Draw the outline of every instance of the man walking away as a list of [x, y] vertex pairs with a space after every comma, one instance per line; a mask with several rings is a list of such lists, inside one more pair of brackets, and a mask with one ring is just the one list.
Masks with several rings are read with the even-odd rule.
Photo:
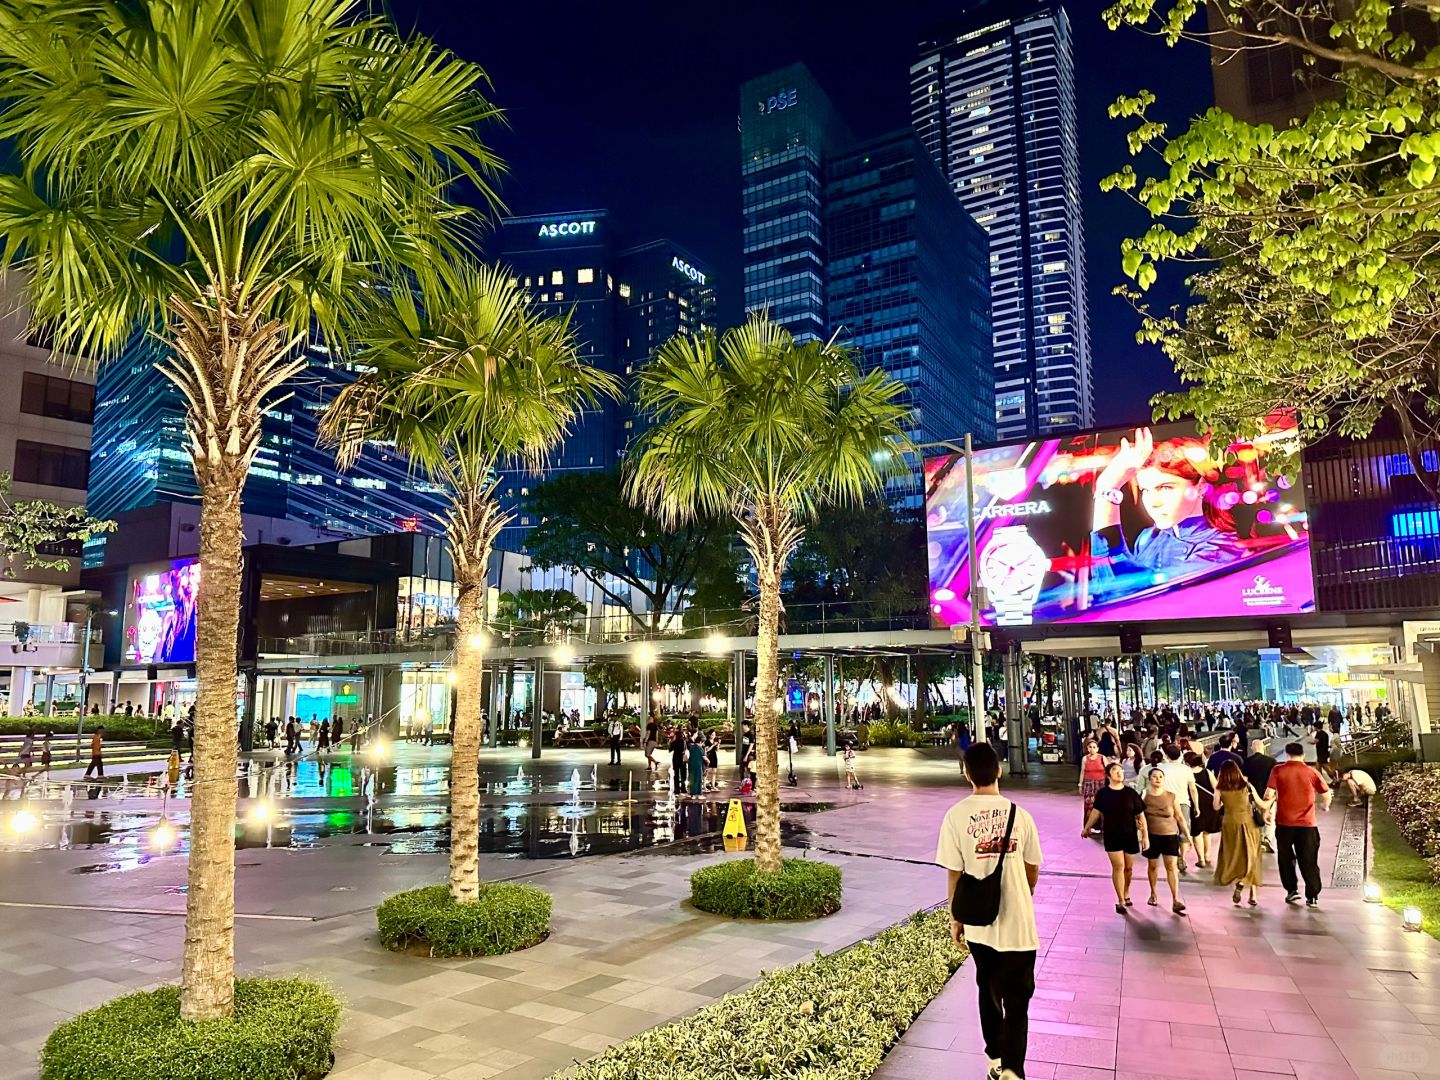
[[104, 726], [98, 726], [93, 733], [91, 740], [91, 752], [90, 761], [82, 779], [90, 779], [93, 773], [97, 778], [104, 778], [103, 757], [103, 740], [105, 730]]
[[[1017, 806], [1002, 874], [999, 913], [991, 925], [967, 927], [952, 921], [952, 935], [957, 943], [967, 942], [976, 976], [982, 1032], [989, 1065], [989, 1080], [1023, 1080], [1028, 1036], [1028, 1006], [1035, 989], [1034, 974], [1038, 937], [1032, 897], [1042, 860], [1038, 832], [1030, 813]], [[982, 879], [995, 870], [1013, 803], [999, 793], [1000, 758], [988, 743], [979, 742], [966, 752], [962, 766], [974, 792], [947, 811], [939, 834], [936, 862], [948, 870], [948, 896], [951, 902], [962, 873]]]
[[[1268, 745], [1266, 739], [1256, 738], [1252, 743], [1242, 771], [1256, 794], [1266, 792], [1269, 786], [1270, 775], [1276, 764], [1275, 759], [1267, 753]], [[1266, 815], [1262, 833], [1262, 844], [1265, 851], [1273, 853], [1275, 849], [1275, 821], [1273, 807]]]
[[1270, 775], [1266, 798], [1276, 800], [1276, 835], [1278, 850], [1278, 868], [1288, 904], [1300, 900], [1296, 871], [1297, 862], [1305, 884], [1306, 906], [1315, 907], [1322, 887], [1318, 864], [1319, 836], [1315, 815], [1316, 795], [1322, 796], [1324, 808], [1328, 810], [1331, 798], [1330, 787], [1314, 768], [1304, 762], [1304, 746], [1293, 741], [1284, 747], [1288, 760], [1275, 766]]
[[610, 756], [609, 765], [621, 765], [621, 746], [624, 733], [624, 725], [618, 714], [612, 713], [608, 724], [608, 732]]

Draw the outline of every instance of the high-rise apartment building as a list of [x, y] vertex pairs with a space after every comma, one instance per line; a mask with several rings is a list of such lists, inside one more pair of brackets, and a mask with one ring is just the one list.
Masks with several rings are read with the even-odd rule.
[[[685, 249], [665, 239], [624, 247], [606, 210], [578, 210], [503, 219], [498, 228], [494, 246], [496, 259], [509, 267], [543, 314], [570, 317], [584, 361], [619, 378], [626, 392], [620, 401], [604, 401], [587, 411], [548, 463], [544, 475], [566, 470], [600, 470], [615, 465], [636, 431], [638, 419], [630, 405], [629, 377], [662, 343], [677, 334], [714, 329], [716, 288], [704, 263]], [[502, 500], [515, 514], [513, 522], [501, 535], [500, 546], [520, 551], [531, 523], [524, 513], [523, 498], [542, 477], [518, 470], [506, 473], [501, 490]]]
[[1085, 286], [1083, 225], [1078, 156], [1073, 45], [1069, 18], [1058, 0], [969, 0], [961, 17], [923, 40], [911, 70], [913, 125], [964, 206], [989, 235], [996, 423], [1000, 439], [1044, 436], [1092, 424], [1092, 382]]
[[[864, 365], [883, 368], [906, 385], [905, 403], [912, 409], [912, 437], [918, 442], [959, 438], [968, 432], [985, 442], [995, 437], [986, 238], [956, 198], [924, 145], [909, 129], [857, 143], [806, 66], [795, 64], [744, 83], [740, 94], [746, 312], [765, 310], [800, 341], [835, 338], [860, 351]], [[918, 485], [897, 481], [890, 489], [892, 500], [919, 505]]]
[[[825, 187], [827, 327], [859, 352], [867, 366], [880, 366], [907, 386], [903, 401], [911, 410], [910, 438], [919, 443], [960, 438], [968, 431], [984, 441], [993, 438], [993, 379], [991, 367], [987, 237], [960, 206], [915, 133], [906, 129], [860, 144], [830, 159]], [[891, 490], [918, 507], [921, 495], [917, 480]]]

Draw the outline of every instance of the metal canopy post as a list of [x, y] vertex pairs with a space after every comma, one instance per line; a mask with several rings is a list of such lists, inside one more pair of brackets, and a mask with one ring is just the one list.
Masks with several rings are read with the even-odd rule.
[[745, 718], [745, 705], [747, 685], [747, 652], [738, 649], [732, 655], [730, 688], [731, 692], [730, 707], [732, 711], [734, 730], [735, 755], [736, 765], [740, 764], [742, 753], [742, 725]]
[[545, 665], [544, 659], [537, 656], [534, 660], [534, 683], [532, 693], [532, 738], [531, 755], [533, 759], [539, 759], [542, 753], [543, 733], [543, 692]]
[[826, 741], [826, 752], [828, 756], [834, 756], [836, 752], [836, 713], [835, 690], [835, 658], [827, 654], [824, 659], [822, 706], [825, 711]]

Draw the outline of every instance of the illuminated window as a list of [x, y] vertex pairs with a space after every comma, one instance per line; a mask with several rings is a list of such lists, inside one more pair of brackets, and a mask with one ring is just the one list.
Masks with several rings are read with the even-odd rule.
[[564, 301], [564, 294], [561, 290], [556, 290], [553, 295], [553, 299], [557, 302]]
[[1068, 263], [1064, 260], [1058, 260], [1044, 263], [1042, 268], [1044, 273], [1062, 273], [1066, 272]]
[[563, 270], [555, 270], [551, 272], [550, 283], [552, 285], [562, 285], [565, 283]]
[[576, 278], [577, 284], [590, 284], [594, 282], [595, 278], [595, 272], [593, 268], [581, 268], [577, 270]]
[[619, 296], [623, 299], [629, 299], [631, 295], [631, 291], [630, 286], [622, 282], [619, 287]]

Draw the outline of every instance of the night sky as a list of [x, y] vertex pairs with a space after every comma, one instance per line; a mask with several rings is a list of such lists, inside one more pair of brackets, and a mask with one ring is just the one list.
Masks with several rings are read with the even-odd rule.
[[[738, 90], [743, 81], [797, 60], [807, 64], [861, 139], [909, 125], [909, 65], [922, 31], [961, 9], [957, 0], [901, 0], [696, 3], [554, 0], [548, 3], [488, 4], [448, 0], [390, 0], [389, 7], [402, 28], [418, 30], [486, 68], [511, 126], [492, 131], [492, 141], [510, 167], [501, 191], [509, 211], [521, 213], [608, 208], [624, 238], [635, 243], [666, 236], [694, 251], [717, 281], [722, 326], [741, 316], [741, 240]], [[1081, 157], [1097, 423], [1124, 423], [1148, 417], [1148, 396], [1175, 384], [1168, 362], [1155, 347], [1135, 344], [1136, 315], [1109, 292], [1120, 281], [1119, 240], [1145, 229], [1148, 218], [1122, 195], [1100, 193], [1097, 181], [1127, 161], [1123, 124], [1108, 120], [1104, 110], [1115, 97], [1143, 86], [1158, 92], [1157, 117], [1179, 125], [1212, 103], [1207, 54], [1194, 46], [1171, 48], [1134, 30], [1108, 31], [1100, 18], [1101, 0], [1075, 0], [1068, 7], [1075, 30]], [[1183, 295], [1177, 280], [1157, 295], [1169, 302]]]

